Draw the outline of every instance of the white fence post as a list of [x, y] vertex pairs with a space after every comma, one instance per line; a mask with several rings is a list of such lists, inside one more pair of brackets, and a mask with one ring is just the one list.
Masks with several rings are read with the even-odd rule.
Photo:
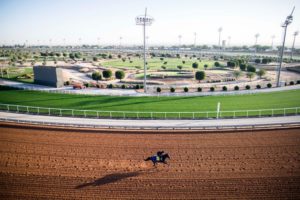
[[286, 109], [284, 107], [284, 116], [286, 116]]
[[19, 114], [19, 106], [17, 104], [17, 111]]
[[29, 109], [27, 105], [26, 107], [27, 111], [27, 113], [29, 113]]
[[60, 108], [60, 116], [62, 116], [62, 110]]
[[37, 109], [37, 114], [39, 114], [39, 106]]
[[97, 110], [97, 118], [99, 118], [99, 114]]
[[50, 108], [48, 108], [48, 115], [50, 115]]
[[193, 111], [193, 119], [195, 119], [195, 113]]
[[151, 119], [153, 119], [153, 113], [151, 111]]
[[84, 117], [86, 117], [86, 110], [84, 110]]
[[110, 118], [112, 118], [112, 112], [110, 112]]
[[123, 119], [125, 119], [125, 112], [123, 112]]
[[272, 108], [271, 112], [272, 110], [271, 114], [272, 118], [274, 114], [274, 110]]
[[72, 108], [72, 117], [74, 117], [74, 110]]
[[9, 105], [7, 105], [7, 111], [9, 111]]

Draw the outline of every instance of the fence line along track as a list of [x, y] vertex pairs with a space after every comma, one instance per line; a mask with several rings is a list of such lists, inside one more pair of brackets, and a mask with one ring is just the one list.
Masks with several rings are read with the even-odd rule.
[[283, 108], [269, 109], [245, 110], [221, 111], [186, 112], [160, 112], [128, 111], [110, 111], [88, 110], [66, 109], [29, 106], [8, 104], [0, 104], [0, 110], [10, 112], [23, 113], [32, 114], [53, 116], [76, 117], [92, 118], [121, 119], [204, 119], [227, 118], [233, 118], [266, 117], [284, 116], [295, 115], [300, 115], [300, 107]]
[[172, 126], [136, 126], [114, 125], [108, 125], [86, 124], [68, 123], [52, 122], [40, 121], [28, 120], [24, 120], [5, 118], [0, 118], [0, 122], [4, 122], [21, 124], [28, 125], [34, 125], [46, 127], [51, 127], [77, 128], [96, 129], [119, 130], [142, 130], [147, 131], [147, 130], [151, 131], [155, 130], [159, 131], [160, 130], [165, 131], [172, 130], [181, 131], [179, 130], [200, 131], [224, 131], [245, 130], [270, 130], [277, 129], [296, 128], [300, 128], [300, 123], [280, 123], [268, 124], [246, 125], [231, 125], [209, 126], [182, 126], [178, 127]]

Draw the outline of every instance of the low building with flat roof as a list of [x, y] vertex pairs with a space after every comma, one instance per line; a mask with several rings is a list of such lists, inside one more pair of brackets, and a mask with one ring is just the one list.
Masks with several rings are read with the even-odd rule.
[[34, 83], [42, 85], [50, 86], [55, 87], [63, 87], [64, 85], [63, 70], [60, 68], [59, 68], [52, 66], [35, 66], [33, 67], [34, 77]]

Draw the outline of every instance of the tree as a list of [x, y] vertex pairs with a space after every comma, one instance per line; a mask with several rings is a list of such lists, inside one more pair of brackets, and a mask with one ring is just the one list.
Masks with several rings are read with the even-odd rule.
[[180, 70], [182, 70], [183, 66], [179, 65], [176, 67]]
[[257, 74], [261, 80], [261, 77], [265, 75], [266, 74], [266, 70], [262, 69], [260, 69], [257, 73]]
[[161, 66], [162, 69], [165, 70], [166, 70], [166, 67], [165, 66]]
[[197, 71], [195, 74], [196, 81], [197, 80], [199, 80], [199, 83], [200, 81], [205, 79], [205, 72], [203, 71]]
[[97, 81], [102, 79], [102, 74], [101, 76], [100, 72], [96, 71], [98, 72], [93, 72], [92, 75], [92, 79]]
[[112, 75], [112, 71], [110, 70], [104, 70], [102, 73], [103, 77], [107, 79], [111, 77]]
[[241, 71], [245, 71], [246, 69], [246, 64], [242, 63], [239, 65]]
[[158, 94], [159, 93], [161, 92], [161, 88], [159, 87], [158, 86], [156, 90]]
[[184, 64], [187, 62], [184, 60], [181, 62]]
[[125, 75], [124, 71], [119, 70], [115, 72], [115, 77], [120, 80], [124, 78], [125, 76]]
[[126, 58], [122, 58], [122, 61], [125, 62], [126, 60]]
[[122, 57], [119, 53], [118, 58], [120, 59]]
[[220, 67], [220, 63], [219, 62], [215, 62], [214, 65], [216, 67]]
[[162, 57], [159, 59], [162, 61], [165, 59]]
[[251, 65], [248, 65], [247, 67], [247, 71], [250, 72], [256, 73], [254, 72], [256, 72], [256, 68]]
[[110, 53], [108, 57], [110, 59], [112, 59], [112, 55]]
[[251, 82], [251, 80], [255, 75], [256, 74], [252, 72], [248, 72], [247, 74], [247, 78], [251, 79], [250, 80]]
[[204, 69], [207, 70], [208, 66], [208, 64], [204, 64]]
[[255, 59], [255, 63], [258, 64], [262, 63], [261, 62], [261, 60], [259, 59]]
[[233, 72], [233, 76], [237, 79], [242, 75], [241, 71], [236, 70]]
[[93, 57], [93, 61], [96, 62], [98, 61], [98, 58], [97, 57]]
[[192, 65], [193, 68], [196, 69], [198, 68], [199, 64], [196, 62], [195, 61]]

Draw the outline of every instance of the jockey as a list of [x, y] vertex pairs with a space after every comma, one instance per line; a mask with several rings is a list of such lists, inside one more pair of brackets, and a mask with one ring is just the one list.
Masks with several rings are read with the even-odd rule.
[[156, 161], [160, 161], [161, 159], [161, 157], [164, 152], [165, 151], [158, 151], [156, 156], [155, 154], [156, 158]]

